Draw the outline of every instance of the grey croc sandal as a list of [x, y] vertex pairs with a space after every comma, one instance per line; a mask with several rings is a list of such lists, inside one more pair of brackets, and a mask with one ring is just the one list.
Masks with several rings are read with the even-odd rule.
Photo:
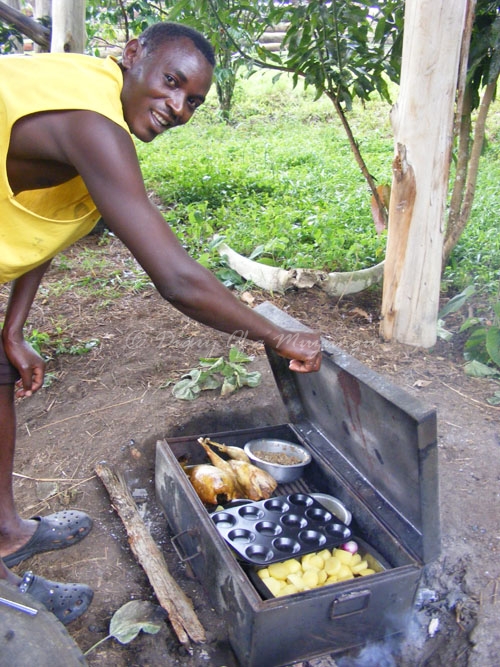
[[92, 519], [83, 512], [75, 510], [65, 510], [43, 517], [35, 517], [31, 519], [38, 522], [35, 532], [27, 543], [14, 552], [3, 557], [4, 564], [9, 568], [36, 554], [69, 547], [83, 539], [90, 531], [92, 527]]
[[34, 574], [30, 571], [25, 572], [17, 589], [23, 594], [27, 593], [40, 602], [51, 612], [57, 617], [59, 621], [65, 625], [75, 620], [85, 612], [89, 606], [93, 598], [93, 592], [91, 588], [83, 584], [52, 582]]

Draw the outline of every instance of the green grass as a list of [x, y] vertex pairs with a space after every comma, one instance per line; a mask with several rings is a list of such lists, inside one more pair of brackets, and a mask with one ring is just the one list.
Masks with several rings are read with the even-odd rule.
[[[66, 274], [66, 279], [62, 279], [51, 286], [51, 291], [55, 295], [70, 291], [79, 296], [87, 296], [92, 295], [106, 300], [119, 298], [124, 292], [137, 292], [151, 286], [151, 281], [132, 256], [126, 259], [123, 265], [111, 265], [109, 258], [101, 248], [87, 248], [83, 247], [77, 257], [70, 258], [63, 253], [56, 256], [52, 263], [52, 268]], [[106, 246], [108, 241], [108, 234], [104, 233], [100, 241], [100, 246]], [[79, 269], [79, 278], [74, 279], [71, 272], [77, 265]], [[104, 304], [100, 300], [99, 308]]]
[[[210, 242], [215, 234], [221, 235], [239, 253], [287, 268], [294, 267], [314, 268], [332, 271], [346, 271], [369, 267], [384, 258], [386, 234], [377, 235], [371, 218], [370, 203], [371, 194], [349, 148], [345, 134], [331, 104], [326, 98], [314, 102], [313, 91], [293, 88], [285, 76], [273, 85], [270, 73], [238, 83], [231, 125], [220, 122], [214, 92], [190, 124], [167, 133], [152, 144], [138, 144], [138, 151], [147, 186], [159, 196], [165, 217], [188, 250], [202, 262], [214, 268], [220, 261]], [[495, 213], [500, 209], [500, 164], [498, 148], [499, 121], [497, 108], [492, 124], [479, 178], [475, 203], [470, 223], [454, 253], [452, 264], [445, 274], [445, 281], [457, 290], [471, 282], [492, 287], [498, 279], [500, 264], [500, 244]], [[349, 115], [349, 120], [369, 170], [378, 184], [390, 183], [393, 142], [388, 105], [375, 99], [365, 107], [357, 106]]]

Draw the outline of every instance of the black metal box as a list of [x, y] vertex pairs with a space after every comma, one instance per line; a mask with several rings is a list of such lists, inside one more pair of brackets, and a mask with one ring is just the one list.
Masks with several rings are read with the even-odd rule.
[[[309, 449], [313, 459], [300, 480], [277, 488], [275, 495], [299, 492], [323, 492], [338, 497], [353, 514], [352, 531], [384, 559], [389, 566], [384, 571], [284, 597], [264, 599], [253, 584], [246, 568], [221, 536], [177, 460], [186, 454], [193, 463], [204, 461], [204, 453], [194, 437], [173, 438], [157, 444], [156, 489], [179, 551], [202, 583], [218, 613], [226, 617], [230, 642], [242, 667], [277, 667], [327, 653], [334, 654], [405, 632], [423, 566], [438, 556], [440, 544], [437, 459], [436, 411], [423, 407], [418, 401], [325, 340], [321, 372], [310, 374], [290, 373], [287, 361], [269, 351], [270, 365], [291, 419], [287, 424], [212, 434], [202, 433], [228, 445], [242, 446], [255, 437], [275, 437], [296, 442]], [[302, 328], [300, 324], [267, 302], [258, 308], [268, 318], [291, 329]]]

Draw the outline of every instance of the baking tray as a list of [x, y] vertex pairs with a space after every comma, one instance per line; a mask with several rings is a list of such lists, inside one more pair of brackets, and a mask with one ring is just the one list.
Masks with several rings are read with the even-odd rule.
[[352, 533], [350, 528], [342, 522], [309, 494], [296, 493], [271, 498], [260, 501], [245, 503], [238, 507], [226, 508], [212, 513], [211, 517], [218, 531], [226, 541], [242, 560], [257, 565], [268, 564], [307, 554], [321, 549], [338, 547], [350, 539]]

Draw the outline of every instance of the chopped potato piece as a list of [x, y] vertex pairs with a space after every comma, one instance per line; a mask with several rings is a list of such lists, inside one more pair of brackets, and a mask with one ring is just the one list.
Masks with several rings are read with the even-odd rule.
[[352, 554], [352, 558], [350, 563], [351, 567], [361, 562], [362, 558], [358, 551], [357, 553]]
[[274, 596], [278, 595], [281, 589], [280, 583], [279, 580], [274, 579], [270, 577], [262, 579], [262, 580], [266, 585]]
[[318, 572], [318, 585], [320, 586], [324, 584], [325, 583], [328, 576], [326, 571], [327, 570], [323, 569]]
[[319, 580], [318, 572], [314, 569], [310, 569], [303, 573], [303, 581], [305, 585], [310, 588], [314, 588], [318, 586]]
[[304, 582], [302, 573], [293, 573], [289, 575], [287, 579], [287, 583], [292, 585], [296, 587], [298, 591], [302, 590], [306, 587]]
[[333, 554], [333, 556], [337, 557], [343, 564], [350, 565], [352, 561], [353, 555], [353, 554], [347, 551], [340, 549], [334, 549]]
[[349, 578], [352, 573], [352, 572], [348, 565], [342, 564], [341, 565], [337, 573], [336, 573], [339, 578], [339, 579], [344, 578]]
[[301, 562], [302, 568], [304, 569], [306, 565], [310, 562], [310, 559], [316, 554], [312, 553], [307, 553], [309, 554], [306, 554], [302, 557]]
[[359, 563], [351, 566], [351, 569], [353, 573], [358, 574], [363, 570], [367, 569], [368, 568], [368, 564], [366, 560], [363, 560]]
[[302, 567], [300, 562], [296, 559], [290, 559], [283, 563], [287, 566], [289, 574], [294, 573], [300, 572], [302, 571]]
[[324, 566], [324, 559], [320, 556], [316, 554], [314, 554], [309, 561], [310, 565], [318, 570], [321, 570]]
[[335, 556], [331, 556], [330, 558], [325, 561], [325, 566], [324, 568], [328, 576], [334, 575], [338, 573], [341, 567], [341, 563], [339, 559]]
[[279, 597], [292, 594], [299, 592], [299, 591], [293, 584], [289, 584], [282, 588], [278, 594], [278, 598]]
[[268, 566], [269, 575], [276, 579], [282, 580], [286, 580], [287, 576], [288, 576], [289, 572], [287, 565], [283, 562], [278, 562], [272, 563]]

